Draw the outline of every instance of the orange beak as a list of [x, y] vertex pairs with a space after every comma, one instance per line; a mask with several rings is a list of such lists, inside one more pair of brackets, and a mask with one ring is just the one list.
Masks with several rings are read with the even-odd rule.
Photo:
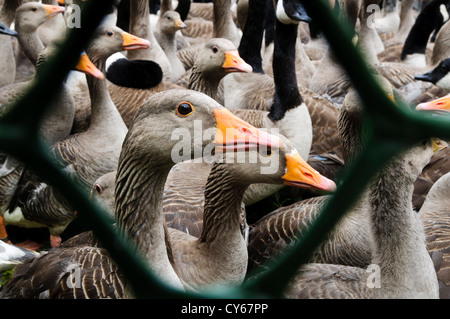
[[176, 19], [174, 22], [174, 26], [179, 29], [183, 29], [188, 27], [187, 26], [181, 19]]
[[65, 5], [65, 1], [63, 0], [57, 0], [57, 2], [59, 5], [63, 5], [64, 6]]
[[427, 111], [441, 111], [450, 112], [450, 94], [446, 96], [432, 101], [419, 104], [416, 106], [416, 110]]
[[49, 19], [65, 11], [65, 8], [63, 7], [53, 5], [49, 5], [43, 4], [43, 6], [46, 11], [47, 15], [47, 19]]
[[252, 67], [243, 60], [240, 56], [237, 50], [234, 50], [230, 51], [226, 51], [225, 54], [225, 60], [223, 66], [222, 64], [222, 68], [224, 68], [226, 72], [242, 72], [251, 73], [252, 71]]
[[216, 121], [216, 134], [214, 142], [218, 151], [225, 151], [229, 150], [234, 151], [241, 150], [258, 149], [262, 147], [271, 148], [273, 147], [278, 148], [282, 144], [279, 138], [263, 131], [259, 130], [236, 116], [225, 108], [214, 109]]
[[127, 50], [148, 49], [150, 47], [150, 43], [148, 40], [138, 37], [126, 32], [122, 32], [123, 42], [123, 47], [126, 51]]
[[299, 154], [298, 152], [294, 152], [286, 155], [286, 161], [287, 171], [283, 177], [284, 184], [296, 187], [328, 191], [336, 191], [336, 184], [331, 180], [323, 176], [312, 168]]
[[93, 76], [100, 79], [104, 79], [105, 78], [103, 73], [91, 62], [86, 53], [83, 52], [78, 63], [76, 67], [77, 70]]

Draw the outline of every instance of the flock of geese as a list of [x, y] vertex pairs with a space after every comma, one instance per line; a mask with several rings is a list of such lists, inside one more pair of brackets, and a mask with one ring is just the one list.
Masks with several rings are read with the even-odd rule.
[[[127, 234], [156, 276], [171, 287], [185, 291], [202, 291], [220, 286], [239, 286], [267, 269], [267, 265], [300, 238], [303, 231], [313, 224], [339, 183], [340, 173], [357, 157], [365, 142], [363, 103], [343, 68], [338, 64], [316, 21], [311, 20], [299, 0], [215, 0], [211, 2], [117, 0], [81, 54], [79, 62], [66, 78], [39, 125], [39, 134], [62, 169], [79, 183], [89, 197], [110, 212], [111, 224]], [[283, 294], [283, 298], [450, 298], [450, 165], [447, 142], [430, 137], [390, 160], [371, 180], [365, 190], [324, 241], [290, 281]], [[12, 155], [0, 153], [0, 270], [14, 269], [13, 274], [0, 289], [0, 298], [134, 298], [133, 288], [92, 231], [81, 232], [63, 241], [61, 236], [79, 213], [76, 204], [60, 195], [58, 191]], [[450, 112], [450, 0], [427, 0], [420, 9], [414, 0], [329, 0], [330, 8], [355, 30], [354, 42], [383, 92], [394, 101], [411, 106], [410, 112]], [[83, 0], [0, 0], [0, 110], [3, 115], [26, 92], [67, 33], [73, 12], [83, 7]], [[8, 225], [49, 229], [49, 250], [30, 249], [8, 241]], [[296, 197], [293, 203], [261, 214], [255, 222], [247, 220], [247, 211], [285, 187]], [[179, 146], [172, 133], [181, 128], [194, 137], [200, 120], [203, 128], [214, 128], [212, 136], [204, 134], [200, 144], [192, 140], [182, 160], [174, 163], [174, 152]], [[203, 156], [203, 150], [214, 144], [214, 157]], [[374, 267], [379, 270], [375, 283], [371, 282]], [[275, 169], [268, 170], [269, 163], [276, 163]]]

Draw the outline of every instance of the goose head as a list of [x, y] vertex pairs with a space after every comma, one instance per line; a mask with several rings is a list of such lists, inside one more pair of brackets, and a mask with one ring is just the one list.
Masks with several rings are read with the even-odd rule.
[[179, 30], [187, 28], [187, 26], [181, 19], [180, 14], [176, 11], [168, 10], [170, 11], [167, 11], [162, 15], [160, 19], [161, 29], [162, 32], [168, 34], [174, 34]]
[[450, 91], [450, 57], [440, 62], [439, 65], [432, 70], [424, 74], [418, 75], [417, 74], [414, 79], [423, 81], [430, 82], [443, 89]]
[[[110, 25], [102, 25], [98, 27], [93, 36], [96, 41], [91, 41], [87, 49], [86, 50], [91, 58], [94, 56], [96, 60], [102, 60], [106, 61], [107, 58], [113, 54], [125, 50], [131, 50], [146, 49], [150, 47], [150, 43], [148, 40], [140, 38], [124, 31], [116, 26]], [[96, 53], [93, 55], [90, 53]]]
[[21, 30], [25, 32], [33, 32], [42, 24], [49, 19], [65, 11], [64, 7], [42, 4], [38, 2], [29, 2], [23, 4], [17, 8], [15, 18], [16, 24], [16, 28]]
[[300, 0], [275, 0], [276, 15], [277, 19], [281, 22], [285, 24], [297, 24], [302, 21], [309, 23], [312, 21]]
[[150, 153], [154, 162], [172, 166], [179, 161], [203, 156], [214, 155], [216, 145], [223, 152], [253, 149], [260, 147], [270, 148], [279, 146], [280, 140], [276, 137], [259, 130], [234, 115], [207, 95], [193, 90], [174, 89], [158, 93], [143, 103], [130, 126], [121, 152], [125, 155], [132, 154], [135, 158], [143, 160], [148, 159]]
[[195, 66], [207, 77], [213, 76], [221, 78], [229, 73], [236, 72], [245, 72], [249, 73], [252, 72], [252, 67], [241, 58], [234, 44], [229, 40], [222, 38], [212, 38], [206, 42], [196, 59]]
[[17, 36], [17, 32], [13, 30], [12, 30], [6, 26], [4, 24], [0, 23], [0, 34], [3, 34], [11, 36]]
[[[328, 191], [334, 191], [336, 188], [336, 184], [313, 169], [301, 156], [289, 140], [281, 135], [277, 135], [281, 142], [279, 148], [273, 148], [268, 149], [262, 148], [245, 151], [240, 151], [232, 153], [228, 152], [222, 153], [222, 158], [216, 158], [216, 161], [226, 166], [227, 174], [232, 176], [241, 182], [249, 185], [257, 183], [278, 184], [283, 184], [296, 187]], [[216, 150], [221, 148], [219, 146]]]

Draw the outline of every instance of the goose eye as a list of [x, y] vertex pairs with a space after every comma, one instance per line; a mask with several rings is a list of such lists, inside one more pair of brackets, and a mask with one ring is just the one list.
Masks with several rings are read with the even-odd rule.
[[217, 46], [213, 46], [212, 49], [213, 53], [217, 53], [219, 50]]
[[97, 193], [100, 194], [102, 193], [102, 189], [100, 185], [99, 184], [95, 184], [95, 186], [94, 186]]
[[188, 102], [181, 102], [177, 107], [177, 113], [182, 116], [187, 116], [193, 112], [194, 110], [193, 106]]
[[271, 148], [272, 147], [264, 147], [259, 149], [259, 153], [263, 156], [270, 157], [268, 156], [272, 156], [273, 152]]
[[31, 9], [33, 12], [37, 11], [37, 9], [38, 8], [34, 7]]
[[113, 34], [113, 32], [112, 31], [108, 31], [107, 34], [107, 36], [111, 37]]

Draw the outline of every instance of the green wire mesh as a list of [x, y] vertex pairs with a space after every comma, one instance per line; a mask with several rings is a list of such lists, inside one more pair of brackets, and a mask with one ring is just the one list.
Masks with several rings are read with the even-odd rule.
[[449, 119], [444, 116], [436, 117], [411, 112], [409, 106], [401, 107], [395, 106], [385, 95], [378, 86], [367, 67], [361, 55], [351, 42], [352, 28], [339, 20], [330, 9], [326, 0], [303, 1], [304, 6], [314, 21], [319, 24], [338, 60], [348, 73], [365, 106], [370, 135], [365, 148], [359, 158], [349, 167], [345, 169], [341, 183], [313, 225], [308, 230], [303, 230], [301, 238], [276, 261], [272, 262], [268, 271], [258, 275], [256, 279], [237, 287], [215, 289], [200, 293], [178, 291], [161, 282], [152, 272], [145, 261], [135, 253], [128, 239], [110, 224], [108, 214], [100, 207], [91, 202], [78, 185], [61, 171], [53, 158], [48, 155], [46, 144], [38, 138], [38, 124], [50, 100], [59, 88], [57, 83], [61, 83], [72, 67], [95, 29], [113, 4], [114, 0], [95, 1], [90, 0], [83, 3], [81, 18], [82, 28], [74, 28], [70, 30], [64, 42], [59, 44], [57, 51], [50, 60], [47, 69], [41, 74], [26, 94], [7, 109], [0, 118], [0, 149], [22, 161], [52, 185], [58, 188], [63, 196], [76, 206], [82, 221], [89, 224], [105, 248], [116, 262], [131, 286], [136, 298], [278, 298], [300, 266], [308, 261], [316, 247], [325, 239], [334, 226], [344, 215], [361, 193], [368, 181], [390, 158], [419, 140], [430, 137], [450, 138]]

